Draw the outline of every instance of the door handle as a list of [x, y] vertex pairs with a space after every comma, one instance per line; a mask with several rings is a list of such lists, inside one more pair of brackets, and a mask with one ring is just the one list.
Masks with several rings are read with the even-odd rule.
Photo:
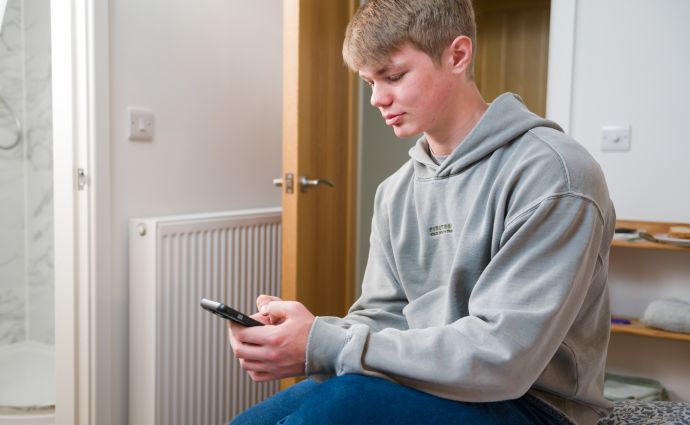
[[301, 191], [306, 191], [307, 188], [312, 187], [316, 187], [319, 185], [326, 185], [334, 188], [334, 184], [332, 181], [325, 179], [309, 179], [305, 176], [301, 176], [299, 180], [300, 188]]
[[[305, 176], [299, 177], [300, 190], [304, 192], [307, 188], [311, 187], [315, 187], [321, 185], [326, 185], [334, 188], [334, 184], [331, 180], [325, 179], [309, 179]], [[285, 179], [281, 178], [277, 178], [273, 179], [273, 185], [277, 187], [283, 187], [285, 184], [285, 193], [293, 193], [294, 181], [294, 174], [290, 173], [286, 173]]]

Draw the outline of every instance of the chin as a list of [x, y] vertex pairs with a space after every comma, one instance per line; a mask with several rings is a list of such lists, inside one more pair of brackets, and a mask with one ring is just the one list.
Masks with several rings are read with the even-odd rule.
[[421, 133], [422, 133], [422, 131], [416, 128], [411, 127], [406, 125], [402, 125], [402, 126], [393, 127], [393, 130], [395, 134], [398, 138], [405, 138], [415, 136]]

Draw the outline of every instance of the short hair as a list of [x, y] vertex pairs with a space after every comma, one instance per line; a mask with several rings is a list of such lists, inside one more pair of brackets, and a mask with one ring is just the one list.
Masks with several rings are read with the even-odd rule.
[[[476, 49], [476, 27], [474, 11], [470, 0], [369, 0], [358, 9], [348, 24], [343, 45], [343, 58], [349, 68], [356, 71], [363, 67], [383, 63], [389, 55], [407, 43], [428, 54], [436, 63], [440, 64], [442, 53], [457, 36], [464, 35], [471, 39], [473, 48], [473, 56]], [[468, 76], [472, 76], [473, 60], [468, 70]]]

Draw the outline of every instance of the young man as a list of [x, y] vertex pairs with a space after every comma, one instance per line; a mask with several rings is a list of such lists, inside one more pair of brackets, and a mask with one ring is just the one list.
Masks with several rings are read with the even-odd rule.
[[372, 88], [371, 102], [399, 137], [424, 133], [410, 152], [411, 159], [379, 186], [376, 196], [369, 257], [360, 297], [345, 318], [314, 317], [303, 305], [264, 295], [256, 301], [261, 312], [254, 317], [272, 326], [244, 328], [231, 324], [230, 341], [236, 356], [253, 379], [262, 381], [306, 374], [310, 378], [248, 410], [233, 422], [239, 424], [356, 424], [377, 423], [414, 424], [594, 424], [611, 406], [601, 395], [610, 319], [606, 278], [615, 214], [601, 170], [587, 152], [556, 125], [529, 112], [515, 95], [505, 93], [487, 106], [472, 77], [475, 30], [471, 0], [370, 0], [356, 13], [347, 29], [343, 50], [345, 60]]

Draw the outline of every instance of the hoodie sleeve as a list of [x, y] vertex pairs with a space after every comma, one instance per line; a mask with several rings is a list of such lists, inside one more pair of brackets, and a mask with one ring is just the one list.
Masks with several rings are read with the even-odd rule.
[[[372, 252], [369, 262], [380, 288], [367, 298], [358, 302], [358, 309], [343, 320], [316, 318], [310, 334], [307, 349], [307, 375], [338, 375], [352, 373], [388, 377], [402, 384], [445, 398], [474, 402], [510, 399], [522, 396], [537, 380], [564, 340], [587, 294], [593, 276], [601, 270], [600, 248], [604, 243], [604, 220], [596, 203], [581, 195], [566, 193], [546, 197], [507, 224], [501, 238], [501, 246], [478, 280], [469, 299], [469, 315], [447, 325], [422, 329], [412, 329], [373, 325], [372, 321], [384, 318], [383, 323], [401, 323], [402, 296], [396, 287], [394, 270], [380, 249], [381, 241], [372, 239]], [[392, 295], [396, 302], [382, 302]]]

